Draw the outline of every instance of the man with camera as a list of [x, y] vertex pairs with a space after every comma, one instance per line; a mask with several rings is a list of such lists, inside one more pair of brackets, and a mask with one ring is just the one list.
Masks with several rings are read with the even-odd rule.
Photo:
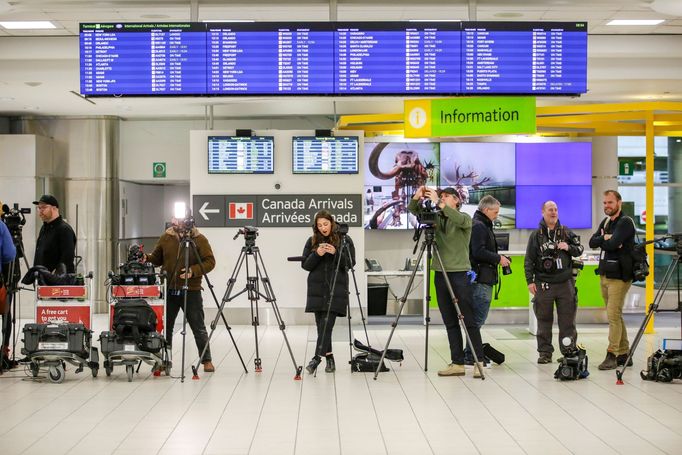
[[45, 266], [50, 272], [54, 272], [59, 264], [64, 264], [67, 273], [75, 273], [75, 266], [74, 262], [76, 242], [76, 235], [71, 227], [61, 216], [57, 199], [51, 195], [43, 195], [39, 200], [32, 203], [37, 206], [38, 214], [43, 222], [36, 244], [33, 266]]
[[[166, 305], [166, 339], [168, 344], [172, 345], [174, 324], [179, 312], [183, 308], [184, 302], [183, 287], [187, 277], [187, 300], [186, 317], [194, 336], [199, 355], [206, 349], [201, 361], [205, 372], [211, 372], [215, 371], [208, 345], [208, 333], [205, 325], [202, 294], [202, 273], [209, 273], [215, 266], [215, 259], [210, 245], [206, 237], [190, 222], [173, 218], [172, 224], [159, 239], [153, 251], [146, 256], [146, 261], [161, 267], [168, 275], [168, 293]], [[180, 247], [184, 236], [189, 236], [196, 246], [196, 251], [200, 259], [198, 263], [195, 253], [189, 248], [180, 255]], [[188, 255], [190, 269], [184, 270], [184, 254]]]
[[[473, 216], [470, 246], [470, 256], [471, 266], [476, 274], [476, 279], [473, 285], [473, 314], [474, 322], [479, 329], [484, 325], [488, 314], [492, 297], [493, 286], [498, 282], [498, 264], [506, 270], [511, 271], [509, 258], [499, 254], [497, 244], [493, 230], [493, 221], [498, 217], [501, 203], [491, 195], [485, 195], [479, 202], [478, 209]], [[474, 365], [470, 347], [467, 345], [465, 352], [465, 362], [469, 365]]]
[[551, 363], [554, 349], [552, 345], [552, 330], [554, 305], [556, 302], [559, 330], [559, 341], [567, 337], [572, 341], [567, 347], [560, 342], [561, 353], [571, 351], [577, 339], [575, 320], [577, 309], [576, 291], [573, 276], [573, 257], [578, 257], [584, 252], [579, 237], [559, 222], [557, 203], [547, 200], [542, 207], [542, 219], [537, 230], [532, 232], [528, 241], [524, 265], [529, 292], [533, 295], [534, 309], [537, 320], [537, 348], [539, 355], [537, 362], [541, 364]]
[[589, 244], [590, 248], [601, 248], [601, 252], [598, 270], [600, 277], [601, 292], [606, 305], [607, 314], [609, 325], [608, 346], [605, 360], [597, 367], [601, 370], [609, 370], [625, 364], [629, 350], [629, 343], [625, 324], [622, 315], [625, 297], [632, 283], [633, 277], [632, 251], [634, 247], [635, 227], [632, 219], [622, 214], [622, 197], [616, 190], [606, 190], [603, 196], [603, 209], [606, 216], [590, 239]]
[[[457, 310], [448, 290], [445, 280], [448, 279], [453, 290], [468, 333], [477, 357], [482, 362], [483, 356], [480, 329], [476, 326], [472, 312], [473, 302], [472, 288], [467, 273], [471, 268], [469, 257], [469, 244], [471, 235], [472, 221], [469, 215], [460, 212], [461, 198], [457, 190], [451, 187], [445, 188], [439, 193], [422, 185], [417, 191], [407, 207], [410, 212], [420, 217], [428, 211], [437, 213], [434, 225], [437, 249], [443, 262], [443, 270], [438, 260], [432, 260], [438, 305], [447, 331], [452, 362], [444, 369], [438, 372], [438, 376], [461, 376], [465, 374], [463, 345]], [[480, 377], [481, 373], [478, 368], [474, 368], [474, 377]]]

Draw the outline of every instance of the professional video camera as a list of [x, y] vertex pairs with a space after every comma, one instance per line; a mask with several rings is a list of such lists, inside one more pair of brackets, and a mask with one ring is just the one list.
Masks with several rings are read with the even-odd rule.
[[640, 375], [643, 380], [650, 380], [658, 382], [670, 382], [674, 379], [682, 379], [682, 351], [678, 350], [661, 350], [659, 349], [647, 359], [647, 370], [641, 370]]
[[[559, 366], [554, 374], [554, 378], [564, 381], [565, 380], [573, 380], [586, 378], [589, 374], [588, 367], [588, 359], [585, 348], [581, 345], [577, 345], [566, 351]], [[562, 344], [566, 347], [570, 347], [572, 342], [570, 338], [566, 337], [562, 340]]]
[[436, 222], [438, 213], [441, 209], [439, 208], [437, 203], [432, 200], [428, 198], [424, 198], [419, 201], [419, 205], [422, 209], [417, 217], [420, 225], [433, 226]]
[[142, 245], [133, 244], [129, 248], [126, 262], [119, 265], [119, 274], [111, 277], [113, 285], [151, 285], [156, 283], [156, 277], [153, 264], [144, 261], [145, 257]]
[[[2, 220], [6, 225], [12, 237], [15, 246], [19, 245], [22, 241], [22, 230], [26, 222], [25, 214], [31, 214], [31, 208], [20, 208], [18, 203], [14, 203], [12, 208], [5, 204], [3, 204], [2, 209], [3, 213]], [[17, 250], [17, 257], [23, 257], [23, 248]]]
[[336, 228], [336, 233], [340, 235], [345, 235], [348, 233], [349, 229], [349, 225], [344, 223], [337, 223]]

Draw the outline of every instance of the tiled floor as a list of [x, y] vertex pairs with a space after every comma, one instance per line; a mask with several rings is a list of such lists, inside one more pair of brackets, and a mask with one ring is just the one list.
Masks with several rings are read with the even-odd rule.
[[[347, 327], [339, 323], [333, 336], [338, 369], [334, 375], [323, 373], [294, 382], [294, 369], [279, 328], [270, 326], [259, 329], [263, 373], [253, 373], [254, 339], [252, 326], [237, 326], [232, 330], [250, 373], [244, 374], [226, 330], [219, 328], [214, 335], [212, 349], [217, 371], [192, 381], [190, 370], [184, 383], [179, 382], [181, 338], [176, 333], [173, 377], [153, 377], [146, 366], [128, 384], [124, 368], [118, 367], [109, 379], [102, 373], [94, 380], [87, 371], [76, 375], [71, 367], [63, 384], [51, 384], [43, 375], [34, 381], [19, 370], [0, 376], [0, 454], [33, 454], [299, 454], [544, 454], [583, 453], [682, 454], [682, 380], [668, 384], [645, 382], [638, 377], [648, 354], [658, 347], [661, 337], [680, 337], [676, 323], [644, 338], [635, 356], [635, 367], [626, 372], [625, 385], [616, 385], [614, 372], [600, 372], [595, 367], [603, 358], [606, 346], [606, 326], [580, 326], [580, 340], [587, 346], [591, 362], [589, 379], [572, 382], [557, 382], [552, 378], [556, 365], [537, 365], [534, 339], [518, 326], [486, 326], [483, 337], [508, 356], [505, 364], [486, 369], [487, 380], [474, 379], [470, 369], [465, 377], [439, 378], [435, 372], [447, 362], [447, 341], [443, 327], [432, 327], [429, 340], [429, 371], [424, 374], [424, 327], [401, 324], [391, 346], [405, 349], [405, 362], [373, 381], [371, 374], [349, 373]], [[286, 329], [298, 364], [305, 365], [314, 351], [315, 327], [293, 326]], [[381, 347], [391, 327], [371, 325], [369, 331], [372, 344]], [[188, 338], [188, 359], [195, 361], [196, 351], [192, 338]], [[94, 329], [102, 329], [105, 321], [98, 318]], [[365, 336], [359, 326], [355, 336]], [[631, 339], [638, 328], [633, 325]]]

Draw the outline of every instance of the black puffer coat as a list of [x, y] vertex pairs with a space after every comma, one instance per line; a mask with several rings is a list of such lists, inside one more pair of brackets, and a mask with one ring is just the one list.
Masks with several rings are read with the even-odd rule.
[[[336, 268], [340, 248], [337, 246], [337, 254], [333, 255], [327, 253], [322, 256], [318, 255], [312, 243], [312, 236], [307, 240], [302, 254], [305, 258], [302, 263], [302, 268], [310, 272], [307, 281], [307, 291], [306, 312], [327, 311], [327, 306], [329, 301], [332, 282]], [[340, 269], [338, 274], [331, 306], [331, 311], [345, 317], [349, 299], [349, 291], [348, 268], [355, 265], [355, 249], [352, 239], [346, 235], [348, 251], [342, 252]], [[350, 252], [350, 258], [347, 257]]]

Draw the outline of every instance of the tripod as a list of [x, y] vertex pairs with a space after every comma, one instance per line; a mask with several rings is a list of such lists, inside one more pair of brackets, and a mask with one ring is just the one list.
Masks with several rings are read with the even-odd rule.
[[[421, 263], [425, 250], [427, 254], [426, 268], [425, 305], [425, 350], [424, 371], [428, 371], [428, 339], [430, 319], [430, 291], [431, 267], [432, 253], [435, 253], [435, 257], [445, 277], [444, 281], [448, 291], [449, 296], [453, 303], [456, 311], [461, 328], [463, 329], [469, 346], [473, 346], [464, 322], [464, 318], [458, 304], [451, 284], [447, 276], [435, 239], [435, 229], [432, 223], [425, 225], [421, 225], [415, 236], [415, 241], [418, 243], [422, 230], [424, 233], [424, 240], [417, 256], [417, 264]], [[376, 380], [387, 351], [393, 336], [414, 281], [418, 267], [415, 267], [410, 276], [407, 286], [403, 295], [399, 300], [401, 303], [394, 322], [391, 324], [392, 328], [382, 354], [376, 371], [373, 379]], [[472, 349], [472, 354], [474, 358], [474, 368], [478, 368], [481, 375], [481, 380], [485, 379], [482, 366], [478, 359], [475, 349]]]
[[[221, 310], [222, 308], [219, 304], [213, 288], [213, 286], [204, 270], [200, 256], [195, 242], [190, 235], [190, 230], [183, 229], [179, 232], [180, 238], [180, 247], [178, 251], [178, 256], [171, 276], [176, 280], [176, 270], [182, 254], [184, 261], [184, 280], [182, 288], [183, 304], [182, 345], [182, 365], [181, 382], [184, 382], [185, 376], [186, 333], [187, 315], [187, 296], [189, 288], [188, 279], [189, 281], [188, 271], [190, 270], [189, 257], [190, 251], [193, 255], [201, 270], [202, 276], [205, 280], [216, 305]], [[212, 324], [214, 330], [218, 317], [221, 317], [240, 360], [245, 372], [247, 371], [245, 364], [232, 334], [231, 329], [223, 313], [219, 310], [218, 314]], [[199, 357], [199, 364], [201, 362], [210, 342], [210, 335], [205, 346]], [[198, 379], [197, 371], [198, 365], [192, 366], [193, 374], [193, 379]]]
[[[622, 380], [623, 374], [632, 358], [646, 328], [654, 313], [659, 312], [680, 312], [681, 322], [681, 332], [682, 330], [682, 300], [680, 297], [680, 275], [679, 264], [682, 253], [682, 233], [670, 234], [637, 245], [636, 248], [642, 248], [646, 245], [673, 238], [675, 246], [675, 252], [672, 260], [665, 272], [659, 288], [656, 293], [654, 298], [631, 346], [626, 361], [620, 370], [616, 368], [617, 384], [622, 385]], [[658, 309], [660, 303], [668, 287], [672, 277], [676, 273], [677, 275], [677, 290], [678, 304], [676, 309]]]
[[[282, 319], [265, 265], [259, 250], [255, 243], [258, 229], [248, 226], [239, 230], [232, 240], [236, 240], [239, 235], [244, 235], [245, 241], [232, 273], [227, 283], [227, 288], [221, 303], [218, 307], [218, 313], [211, 325], [210, 340], [216, 328], [218, 319], [223, 313], [225, 305], [246, 292], [250, 302], [252, 325], [254, 329], [255, 345], [255, 372], [262, 372], [262, 364], [259, 353], [259, 342], [258, 337], [259, 315], [258, 303], [260, 298], [271, 304], [278, 326], [281, 331], [295, 370], [295, 380], [301, 380], [302, 366], [297, 365], [285, 331], [286, 327]], [[245, 287], [237, 293], [232, 293], [238, 275], [244, 265], [247, 282]], [[249, 263], [249, 256], [253, 264], [254, 273], [252, 273]], [[262, 284], [265, 293], [260, 293], [259, 280]], [[198, 363], [194, 370], [195, 376]]]

